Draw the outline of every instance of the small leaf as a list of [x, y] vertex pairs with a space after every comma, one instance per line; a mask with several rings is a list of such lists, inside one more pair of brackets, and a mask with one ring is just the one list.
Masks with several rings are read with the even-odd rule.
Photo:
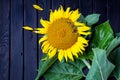
[[92, 25], [98, 22], [100, 14], [90, 14], [92, 15], [88, 15], [85, 19], [87, 23], [87, 25], [91, 26]]
[[43, 11], [42, 10], [44, 9], [38, 5], [34, 4], [33, 7], [37, 10]]
[[107, 49], [109, 45], [114, 38], [113, 30], [112, 29], [108, 21], [107, 21], [103, 23], [97, 26], [96, 25], [95, 31], [93, 35], [92, 41], [89, 43], [91, 43], [93, 48], [97, 48], [96, 47], [103, 49]]
[[34, 29], [28, 26], [24, 26], [22, 27], [26, 30], [28, 30], [32, 31]]
[[115, 76], [117, 80], [120, 80], [120, 47], [118, 47], [118, 48], [114, 50], [114, 51], [110, 53], [109, 58], [110, 61], [116, 66], [112, 74], [112, 76]]
[[45, 80], [80, 80], [83, 76], [84, 75], [82, 71], [82, 70], [85, 66], [85, 65], [81, 60], [77, 59], [76, 58], [74, 62], [68, 61], [67, 63], [65, 62], [58, 62], [60, 61], [55, 62], [55, 64], [51, 66], [51, 68], [44, 74]]
[[[35, 80], [39, 80], [40, 77], [47, 71], [49, 67], [51, 67], [53, 63], [57, 60], [57, 56], [56, 54], [53, 58], [45, 60], [40, 60], [38, 72], [37, 76]], [[47, 57], [47, 56], [48, 55], [44, 56]]]
[[108, 77], [113, 70], [115, 66], [110, 62], [108, 60], [106, 55], [106, 51], [102, 49], [96, 48], [93, 49], [94, 55], [94, 59], [93, 57], [92, 65], [90, 69], [86, 78], [86, 80], [107, 80]]

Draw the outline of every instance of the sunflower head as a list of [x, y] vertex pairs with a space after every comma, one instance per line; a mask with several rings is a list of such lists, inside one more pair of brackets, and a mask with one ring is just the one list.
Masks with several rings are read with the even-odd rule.
[[89, 32], [90, 28], [90, 27], [87, 26], [83, 23], [81, 23], [77, 21], [80, 16], [78, 9], [74, 11], [70, 11], [70, 7], [69, 7], [64, 11], [62, 6], [61, 6], [57, 9], [59, 10], [50, 11], [50, 16], [49, 21], [41, 19], [40, 20], [41, 25], [42, 23], [43, 28], [37, 28], [33, 31], [36, 33], [40, 34], [44, 34], [42, 38], [40, 38], [39, 43], [42, 43], [42, 46], [41, 46], [43, 53], [44, 53], [48, 54], [49, 58], [52, 58], [55, 54], [59, 54], [58, 55], [59, 62], [60, 60], [61, 62], [64, 57], [66, 61], [69, 59], [73, 61], [74, 61], [74, 60], [73, 56], [78, 57], [79, 54], [83, 54], [83, 51], [85, 51], [85, 47], [89, 46], [88, 45], [88, 40], [87, 40], [82, 36], [86, 36], [90, 34], [92, 32]]

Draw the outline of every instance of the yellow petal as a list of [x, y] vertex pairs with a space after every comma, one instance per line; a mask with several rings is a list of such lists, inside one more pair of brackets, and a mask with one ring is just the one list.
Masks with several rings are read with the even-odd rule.
[[79, 41], [85, 44], [88, 44], [88, 42], [85, 38], [81, 37], [78, 37], [78, 41]]
[[78, 58], [78, 54], [76, 53], [72, 53], [74, 56]]
[[67, 51], [67, 55], [70, 60], [74, 61], [73, 56], [69, 48]]
[[49, 43], [45, 45], [44, 46], [42, 49], [43, 53], [47, 53], [49, 49], [50, 44]]
[[39, 40], [39, 44], [44, 41], [48, 39], [46, 38], [48, 37], [44, 36], [40, 39]]
[[60, 6], [61, 15], [62, 14], [64, 13], [63, 6]]
[[[56, 49], [50, 45], [48, 41], [45, 41], [42, 45], [41, 47], [44, 53], [50, 54], [51, 53], [53, 49]], [[47, 48], [45, 49], [44, 46], [46, 46]], [[47, 46], [48, 44], [49, 46], [48, 47]], [[43, 49], [44, 47], [44, 51]]]
[[46, 44], [50, 43], [48, 41], [44, 41], [41, 47], [42, 49]]
[[86, 32], [78, 31], [79, 34], [86, 35], [90, 35], [92, 33], [90, 32]]
[[79, 27], [78, 30], [79, 32], [83, 31], [87, 31], [90, 30], [90, 27]]
[[69, 11], [70, 11], [70, 7], [68, 7], [65, 12], [64, 14], [65, 18], [68, 18], [70, 16]]
[[64, 56], [64, 51], [62, 50], [60, 50], [58, 54], [58, 58], [60, 62], [61, 62]]
[[55, 48], [50, 45], [48, 50], [47, 53], [50, 59], [50, 56], [49, 56], [51, 53]]
[[47, 54], [49, 55], [49, 58], [51, 58], [56, 54], [57, 50], [56, 48], [52, 50], [51, 53]]
[[43, 28], [36, 28], [35, 31], [32, 31], [38, 34], [46, 34], [47, 33], [47, 29]]
[[69, 18], [74, 11], [72, 11], [74, 10], [70, 11], [70, 7], [69, 6], [66, 10], [66, 12], [64, 12], [64, 16], [65, 18]]
[[51, 9], [50, 16], [50, 22], [53, 22], [54, 20], [54, 14], [52, 10]]
[[50, 45], [49, 48], [49, 52], [50, 52], [55, 48]]
[[83, 23], [78, 22], [74, 22], [74, 25], [77, 26], [85, 26], [85, 24]]
[[60, 6], [58, 10], [59, 11], [55, 10], [54, 15], [54, 19], [59, 19], [64, 17], [64, 11], [62, 6]]
[[67, 8], [65, 13], [68, 14], [70, 10], [70, 7]]
[[68, 58], [67, 57], [67, 53], [65, 49], [64, 52], [64, 56], [67, 63]]
[[32, 31], [34, 29], [28, 26], [24, 26], [22, 27], [26, 30], [28, 30]]
[[73, 49], [74, 53], [79, 53], [80, 49], [75, 42], [75, 45], [72, 46], [72, 51]]
[[77, 57], [78, 59], [78, 53], [77, 55], [76, 51], [73, 46], [70, 48], [70, 49], [73, 55]]
[[55, 10], [54, 13], [54, 17], [57, 19], [59, 19], [60, 16], [57, 15], [59, 15], [57, 10]]
[[76, 44], [79, 48], [79, 52], [83, 53], [82, 50], [85, 51], [84, 44], [80, 42], [77, 42]]
[[59, 19], [62, 18], [63, 14], [62, 16], [61, 11], [59, 11], [55, 10], [54, 13], [54, 17], [55, 19]]
[[74, 22], [80, 17], [80, 14], [78, 13], [78, 9], [74, 11], [73, 12], [70, 16], [69, 18]]
[[41, 19], [40, 18], [40, 22], [44, 28], [48, 27], [50, 23], [51, 22]]
[[42, 29], [46, 29], [44, 28], [35, 28], [35, 31], [38, 31], [36, 30], [41, 31]]
[[33, 7], [37, 10], [43, 11], [42, 10], [44, 9], [38, 5], [34, 4]]

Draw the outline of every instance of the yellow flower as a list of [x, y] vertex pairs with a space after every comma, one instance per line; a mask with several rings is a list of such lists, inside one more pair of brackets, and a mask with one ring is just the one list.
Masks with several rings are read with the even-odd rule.
[[58, 55], [59, 62], [60, 60], [61, 62], [64, 57], [66, 61], [69, 59], [73, 61], [74, 61], [73, 55], [74, 56], [78, 57], [79, 54], [83, 54], [83, 51], [85, 51], [85, 47], [89, 46], [88, 45], [88, 40], [86, 40], [83, 36], [89, 35], [90, 34], [89, 29], [90, 31], [90, 27], [87, 26], [83, 23], [81, 23], [77, 21], [80, 16], [79, 11], [78, 13], [78, 9], [74, 11], [70, 11], [70, 8], [68, 7], [65, 12], [62, 7], [61, 5], [59, 9], [54, 11], [54, 13], [51, 9], [50, 15], [50, 19], [49, 21], [41, 19], [40, 22], [42, 24], [43, 28], [36, 28], [34, 32], [40, 34], [44, 34], [44, 35], [39, 41], [40, 44], [42, 41], [42, 46], [41, 46], [43, 53], [44, 53], [48, 54], [49, 58], [52, 58], [55, 54], [59, 54]]

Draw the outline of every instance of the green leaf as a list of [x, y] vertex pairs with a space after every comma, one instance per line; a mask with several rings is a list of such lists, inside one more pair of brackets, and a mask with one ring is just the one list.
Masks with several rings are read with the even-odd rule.
[[56, 61], [54, 65], [52, 65], [50, 69], [44, 74], [45, 80], [79, 80], [85, 75], [82, 73], [82, 69], [86, 66], [85, 65], [81, 60], [77, 59], [76, 58], [74, 62], [69, 62], [71, 61], [67, 62], [64, 62], [62, 63], [58, 61]]
[[120, 37], [117, 37], [113, 39], [109, 46], [107, 50], [107, 55], [109, 55], [112, 50], [120, 44]]
[[100, 14], [91, 14], [89, 15], [88, 15], [85, 19], [87, 23], [87, 25], [91, 26], [92, 25], [98, 22]]
[[86, 80], [107, 80], [108, 77], [114, 68], [115, 67], [112, 63], [108, 61], [106, 54], [106, 51], [102, 49], [96, 48], [93, 49], [94, 55], [94, 59], [93, 57], [92, 65], [90, 69], [86, 78]]
[[116, 66], [112, 74], [112, 75], [116, 77], [117, 80], [120, 80], [120, 47], [118, 47], [118, 48], [114, 50], [114, 51], [110, 53], [109, 58], [110, 61]]
[[53, 58], [45, 60], [40, 60], [38, 72], [37, 76], [35, 80], [39, 80], [40, 77], [47, 71], [49, 67], [51, 67], [53, 63], [57, 60], [57, 56], [56, 54]]
[[93, 35], [92, 42], [91, 40], [92, 46], [93, 48], [97, 48], [96, 47], [103, 49], [107, 49], [110, 43], [114, 38], [113, 31], [108, 21], [107, 21], [103, 23], [97, 26], [96, 25], [95, 31]]

